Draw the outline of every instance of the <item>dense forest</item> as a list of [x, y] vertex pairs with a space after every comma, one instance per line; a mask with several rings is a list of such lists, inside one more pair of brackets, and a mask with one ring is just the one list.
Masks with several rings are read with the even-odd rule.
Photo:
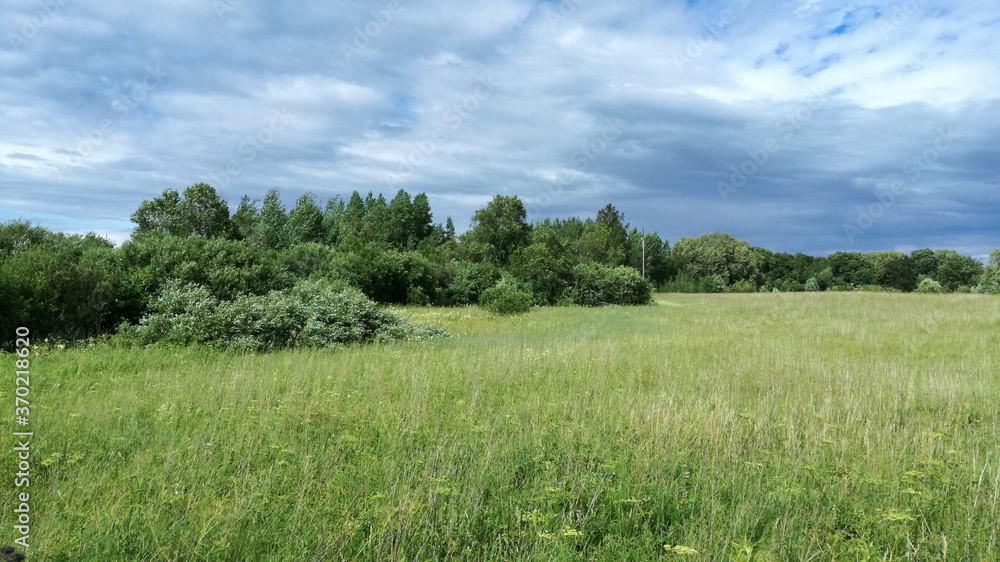
[[[336, 196], [321, 206], [313, 194], [302, 195], [289, 210], [274, 189], [260, 202], [244, 197], [233, 212], [213, 187], [199, 182], [180, 192], [170, 189], [140, 205], [130, 218], [136, 225], [131, 239], [118, 247], [98, 236], [69, 236], [18, 220], [0, 226], [0, 332], [13, 333], [14, 326], [25, 325], [53, 340], [73, 341], [118, 333], [138, 341], [209, 342], [199, 334], [230, 331], [249, 348], [332, 344], [383, 338], [434, 335], [433, 330], [410, 326], [387, 317], [373, 303], [446, 306], [478, 304], [500, 313], [524, 311], [532, 306], [566, 305], [647, 304], [654, 289], [669, 292], [876, 291], [1000, 293], [1000, 250], [993, 250], [988, 265], [954, 251], [923, 249], [911, 252], [837, 252], [827, 257], [772, 252], [720, 232], [682, 239], [671, 245], [656, 233], [642, 233], [626, 224], [624, 215], [609, 203], [593, 218], [548, 219], [531, 224], [519, 197], [497, 195], [486, 207], [475, 212], [468, 231], [458, 236], [451, 219], [435, 224], [426, 193], [412, 196], [401, 189], [389, 202], [381, 195], [353, 193], [346, 201]], [[331, 325], [347, 309], [360, 321], [350, 325]], [[288, 322], [295, 321], [294, 341], [288, 340]]]

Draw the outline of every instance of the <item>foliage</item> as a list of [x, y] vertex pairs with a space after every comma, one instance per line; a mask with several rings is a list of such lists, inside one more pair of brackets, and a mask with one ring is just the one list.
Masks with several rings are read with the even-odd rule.
[[183, 197], [175, 190], [168, 189], [152, 201], [144, 201], [130, 219], [136, 224], [135, 234], [158, 233], [184, 237], [189, 236], [211, 238], [230, 235], [231, 227], [228, 205], [219, 196], [214, 188], [204, 183], [197, 183], [185, 189]]
[[699, 284], [699, 292], [706, 293], [723, 293], [727, 286], [723, 277], [718, 274], [713, 274], [711, 275], [706, 275]]
[[501, 276], [500, 270], [490, 263], [486, 262], [480, 263], [465, 261], [452, 261], [450, 264], [449, 279], [444, 290], [444, 305], [468, 305], [478, 303], [481, 295], [485, 290], [495, 285]]
[[[661, 286], [675, 273], [671, 259], [670, 245], [654, 232], [645, 235], [645, 266], [646, 278], [656, 286]], [[627, 265], [641, 272], [643, 268], [643, 241], [644, 235], [633, 227], [628, 236]]]
[[666, 293], [699, 293], [699, 284], [689, 276], [685, 274], [679, 274], [673, 279], [665, 283], [660, 290]]
[[636, 270], [626, 266], [621, 266], [612, 268], [596, 264], [580, 264], [572, 269], [573, 284], [570, 291], [571, 298], [577, 304], [585, 306], [614, 305], [645, 305], [652, 302], [652, 286], [640, 276]]
[[526, 313], [532, 308], [533, 298], [531, 292], [522, 288], [515, 280], [505, 277], [494, 286], [484, 291], [480, 297], [479, 302], [480, 306], [493, 313], [501, 315], [520, 314]]
[[[10, 240], [23, 235], [40, 242], [23, 244], [8, 242], [0, 261], [0, 330], [12, 335], [18, 326], [25, 326], [46, 338], [61, 340], [85, 339], [107, 333], [123, 320], [137, 318], [143, 308], [141, 284], [136, 282], [135, 274], [126, 267], [121, 255], [108, 241], [94, 236], [68, 236], [24, 230], [22, 224], [0, 226], [0, 238]], [[19, 231], [13, 236], [9, 230]]]
[[528, 244], [531, 229], [526, 220], [526, 212], [520, 199], [515, 196], [496, 195], [486, 208], [477, 210], [473, 216], [472, 227], [466, 235], [468, 241], [483, 244], [487, 252], [487, 259], [498, 266], [506, 265], [510, 256], [515, 250]]
[[923, 278], [919, 283], [915, 290], [916, 293], [942, 293], [946, 292], [940, 283], [930, 278]]
[[730, 286], [725, 288], [725, 292], [730, 293], [754, 293], [759, 291], [757, 287], [751, 280], [742, 280]]
[[949, 253], [940, 262], [935, 279], [941, 283], [948, 291], [954, 291], [963, 286], [975, 286], [984, 270], [982, 263], [974, 258], [956, 253]]
[[672, 253], [672, 257], [679, 271], [697, 279], [713, 275], [719, 275], [725, 285], [746, 279], [752, 279], [757, 275], [758, 269], [757, 254], [750, 249], [748, 242], [738, 240], [728, 234], [722, 233], [702, 234], [697, 238], [684, 237], [676, 243]]
[[511, 255], [508, 270], [515, 278], [524, 283], [533, 295], [534, 303], [540, 305], [550, 305], [556, 303], [566, 290], [571, 271], [571, 267], [565, 258], [556, 258], [545, 244], [536, 243], [517, 250]]
[[318, 348], [370, 342], [425, 338], [447, 334], [434, 326], [416, 326], [404, 321], [390, 312], [381, 310], [357, 290], [325, 281], [302, 281], [288, 291], [274, 291], [265, 295], [244, 295], [230, 301], [218, 300], [206, 287], [174, 281], [167, 282], [150, 306], [151, 313], [135, 325], [122, 325], [119, 335], [120, 341], [143, 345], [158, 344], [183, 346], [198, 344], [221, 348], [233, 348], [245, 351], [268, 351], [285, 348], [304, 347]]
[[157, 293], [162, 283], [172, 280], [204, 286], [216, 299], [229, 300], [244, 294], [265, 294], [273, 290], [289, 288], [294, 284], [294, 279], [276, 251], [259, 249], [245, 241], [218, 239], [188, 238], [155, 234], [149, 234], [136, 237], [122, 245], [121, 251], [125, 265], [142, 284], [141, 290], [146, 296]]
[[[409, 296], [423, 294], [426, 298], [435, 293], [436, 283], [436, 268], [424, 255], [414, 251], [401, 252], [394, 250], [385, 250], [374, 244], [360, 244], [353, 247], [341, 247], [333, 257], [330, 268], [330, 277], [340, 279], [359, 289], [370, 298], [380, 303], [406, 304]], [[419, 294], [413, 289], [420, 288]]]

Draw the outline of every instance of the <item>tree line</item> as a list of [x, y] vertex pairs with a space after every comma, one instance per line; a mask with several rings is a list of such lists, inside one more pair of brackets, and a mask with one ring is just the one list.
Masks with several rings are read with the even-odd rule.
[[496, 312], [518, 312], [534, 306], [565, 305], [646, 304], [654, 289], [672, 292], [727, 292], [863, 290], [1000, 293], [1000, 250], [994, 250], [988, 265], [954, 251], [922, 249], [911, 252], [837, 252], [827, 257], [772, 252], [720, 232], [681, 239], [672, 246], [655, 232], [643, 233], [632, 227], [611, 203], [599, 210], [594, 218], [547, 219], [530, 224], [519, 197], [498, 195], [474, 214], [468, 231], [458, 236], [451, 218], [435, 224], [426, 193], [413, 196], [401, 189], [390, 201], [381, 195], [353, 193], [346, 201], [336, 196], [322, 205], [313, 194], [302, 195], [290, 209], [283, 205], [278, 190], [270, 190], [260, 202], [244, 197], [233, 211], [212, 186], [200, 182], [180, 192], [169, 188], [158, 197], [143, 201], [132, 215], [134, 235], [119, 247], [96, 235], [65, 235], [19, 220], [0, 225], [0, 331], [9, 334], [15, 325], [32, 325], [34, 332], [65, 340], [88, 338], [142, 325], [143, 320], [196, 294], [220, 304], [272, 294], [305, 295], [295, 287], [308, 280], [355, 288], [376, 303], [445, 306], [480, 304]]

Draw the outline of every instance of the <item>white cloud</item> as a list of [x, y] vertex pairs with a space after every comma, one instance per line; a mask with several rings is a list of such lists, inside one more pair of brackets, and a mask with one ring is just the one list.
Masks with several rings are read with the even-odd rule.
[[[509, 0], [476, 7], [448, 0], [431, 4], [406, 3], [347, 61], [340, 51], [388, 5], [360, 2], [292, 7], [241, 2], [222, 15], [208, 2], [142, 2], [68, 5], [19, 50], [0, 46], [0, 68], [13, 79], [0, 94], [0, 116], [11, 132], [0, 147], [0, 184], [23, 193], [17, 209], [84, 217], [88, 205], [126, 219], [142, 199], [216, 175], [235, 159], [242, 169], [223, 189], [235, 201], [245, 192], [258, 199], [269, 187], [282, 186], [289, 198], [307, 190], [325, 194], [405, 189], [432, 192], [436, 217], [453, 216], [460, 224], [498, 191], [533, 198], [560, 176], [573, 181], [545, 212], [591, 212], [613, 201], [648, 229], [737, 230], [764, 240], [781, 240], [794, 249], [820, 251], [836, 245], [842, 221], [872, 196], [864, 187], [887, 181], [938, 126], [964, 118], [966, 136], [924, 179], [895, 217], [866, 235], [865, 244], [892, 246], [923, 235], [921, 225], [942, 199], [934, 186], [952, 181], [980, 187], [955, 191], [966, 204], [995, 183], [995, 162], [982, 155], [982, 147], [996, 145], [1000, 76], [995, 72], [997, 9], [968, 1], [947, 4], [924, 0], [917, 11], [903, 12], [904, 2], [877, 5], [833, 0], [790, 0], [778, 3], [700, 2], [691, 7], [640, 0], [611, 3], [569, 3]], [[781, 149], [724, 205], [715, 186], [769, 137], [781, 138]], [[955, 240], [972, 247], [995, 229], [996, 200], [966, 207], [966, 224], [948, 223]], [[170, 76], [122, 119], [111, 105], [143, 78], [147, 65], [160, 65]], [[66, 161], [101, 119], [112, 119], [115, 127], [70, 175], [55, 177], [56, 164]], [[267, 127], [274, 110], [288, 110], [296, 120], [247, 158], [240, 144]], [[575, 168], [574, 155], [601, 131], [608, 119], [621, 120], [622, 133], [606, 149]], [[24, 2], [0, 7], [0, 17], [13, 30], [37, 6]], [[790, 138], [780, 137], [782, 120], [803, 110]], [[496, 82], [493, 93], [477, 96], [482, 79]], [[810, 108], [817, 90], [829, 97]], [[400, 178], [400, 165], [420, 161]], [[71, 188], [73, 197], [52, 197]]]

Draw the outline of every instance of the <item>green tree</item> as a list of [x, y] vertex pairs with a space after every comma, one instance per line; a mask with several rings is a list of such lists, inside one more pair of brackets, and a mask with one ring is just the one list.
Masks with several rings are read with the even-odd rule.
[[595, 263], [611, 267], [619, 266], [625, 264], [626, 252], [624, 242], [619, 240], [616, 232], [604, 222], [587, 221], [580, 240], [580, 244], [585, 263]]
[[477, 210], [474, 215], [471, 228], [466, 236], [470, 242], [484, 244], [487, 254], [486, 258], [498, 265], [505, 265], [514, 251], [527, 245], [530, 234], [530, 227], [526, 221], [526, 212], [520, 199], [515, 196], [496, 195], [486, 208]]
[[684, 237], [674, 245], [672, 257], [679, 271], [694, 279], [701, 279], [713, 275], [719, 275], [725, 284], [730, 285], [741, 280], [751, 280], [757, 275], [756, 253], [751, 250], [747, 242], [735, 239], [732, 235], [724, 233], [704, 234], [697, 238]]
[[185, 189], [181, 206], [184, 235], [205, 238], [215, 238], [229, 235], [231, 228], [228, 204], [221, 198], [213, 187], [204, 183], [197, 183]]
[[[610, 232], [610, 237], [611, 245], [616, 249], [611, 251], [616, 251], [619, 247], [623, 254], [627, 251], [627, 233], [629, 225], [624, 222], [624, 214], [617, 210], [613, 205], [609, 203], [597, 213], [596, 222], [607, 226]], [[624, 256], [621, 263], [625, 261]]]
[[261, 218], [260, 211], [256, 205], [256, 201], [251, 200], [248, 196], [244, 195], [236, 211], [232, 216], [230, 220], [231, 224], [231, 237], [235, 240], [248, 240], [252, 237], [259, 227]]
[[351, 236], [359, 237], [361, 235], [366, 209], [364, 201], [358, 192], [354, 191], [345, 207], [342, 220], [340, 222], [340, 240], [341, 242]]
[[345, 213], [345, 203], [339, 196], [335, 196], [327, 201], [323, 214], [322, 223], [322, 227], [323, 235], [322, 242], [330, 246], [334, 246], [338, 245], [341, 239], [341, 226]]
[[411, 208], [411, 218], [410, 235], [412, 239], [411, 245], [416, 247], [419, 243], [432, 234], [432, 215], [428, 197], [425, 193], [420, 193], [414, 197]]
[[562, 295], [567, 287], [567, 281], [570, 277], [572, 266], [563, 259], [556, 258], [545, 244], [536, 243], [516, 250], [511, 254], [509, 270], [514, 277], [529, 287], [533, 295], [534, 303], [540, 305], [555, 304]]
[[883, 287], [892, 288], [908, 292], [916, 289], [918, 276], [914, 268], [913, 260], [906, 254], [896, 251], [887, 252], [872, 252], [864, 256], [869, 265], [869, 270], [873, 272], [873, 283]]
[[176, 190], [166, 189], [161, 196], [151, 201], [144, 200], [136, 212], [131, 215], [131, 221], [136, 224], [135, 234], [153, 233], [210, 238], [230, 236], [231, 228], [228, 205], [219, 196], [215, 189], [208, 184], [198, 183], [186, 188], [182, 197]]
[[445, 231], [445, 238], [450, 241], [456, 239], [456, 232], [454, 224], [451, 217], [446, 218]]
[[130, 218], [131, 222], [137, 224], [133, 234], [154, 233], [159, 233], [185, 237], [187, 234], [184, 222], [184, 217], [180, 193], [173, 189], [165, 189], [160, 197], [155, 198], [151, 201], [144, 200]]
[[288, 240], [286, 244], [291, 245], [304, 243], [321, 242], [323, 238], [323, 214], [313, 194], [307, 192], [298, 199], [296, 205], [290, 212], [288, 216], [286, 228]]
[[939, 265], [938, 260], [933, 251], [929, 249], [918, 249], [911, 252], [910, 256], [913, 261], [913, 269], [917, 276], [921, 275], [932, 278], [936, 275]]
[[388, 248], [390, 232], [390, 209], [383, 195], [379, 194], [377, 198], [373, 198], [366, 206], [367, 207], [365, 216], [362, 222], [361, 238], [364, 242], [376, 244]]
[[280, 200], [278, 189], [271, 189], [266, 193], [260, 214], [261, 218], [254, 240], [257, 245], [269, 249], [275, 249], [279, 250], [287, 247], [288, 237], [286, 228], [288, 219], [286, 211]]
[[412, 202], [409, 194], [404, 190], [400, 189], [394, 198], [390, 201], [389, 206], [388, 240], [392, 247], [398, 250], [405, 250], [411, 247], [411, 238], [413, 243], [417, 242], [412, 231]]
[[[643, 255], [645, 255], [645, 277], [657, 286], [662, 286], [671, 275], [670, 250], [670, 245], [662, 240], [656, 232], [644, 234], [633, 228], [628, 235], [628, 258], [627, 265], [641, 272], [643, 271]], [[643, 252], [643, 238], [645, 238], [645, 252]]]
[[984, 270], [982, 263], [974, 258], [956, 253], [949, 253], [941, 262], [935, 279], [947, 290], [951, 292], [963, 286], [975, 286]]

